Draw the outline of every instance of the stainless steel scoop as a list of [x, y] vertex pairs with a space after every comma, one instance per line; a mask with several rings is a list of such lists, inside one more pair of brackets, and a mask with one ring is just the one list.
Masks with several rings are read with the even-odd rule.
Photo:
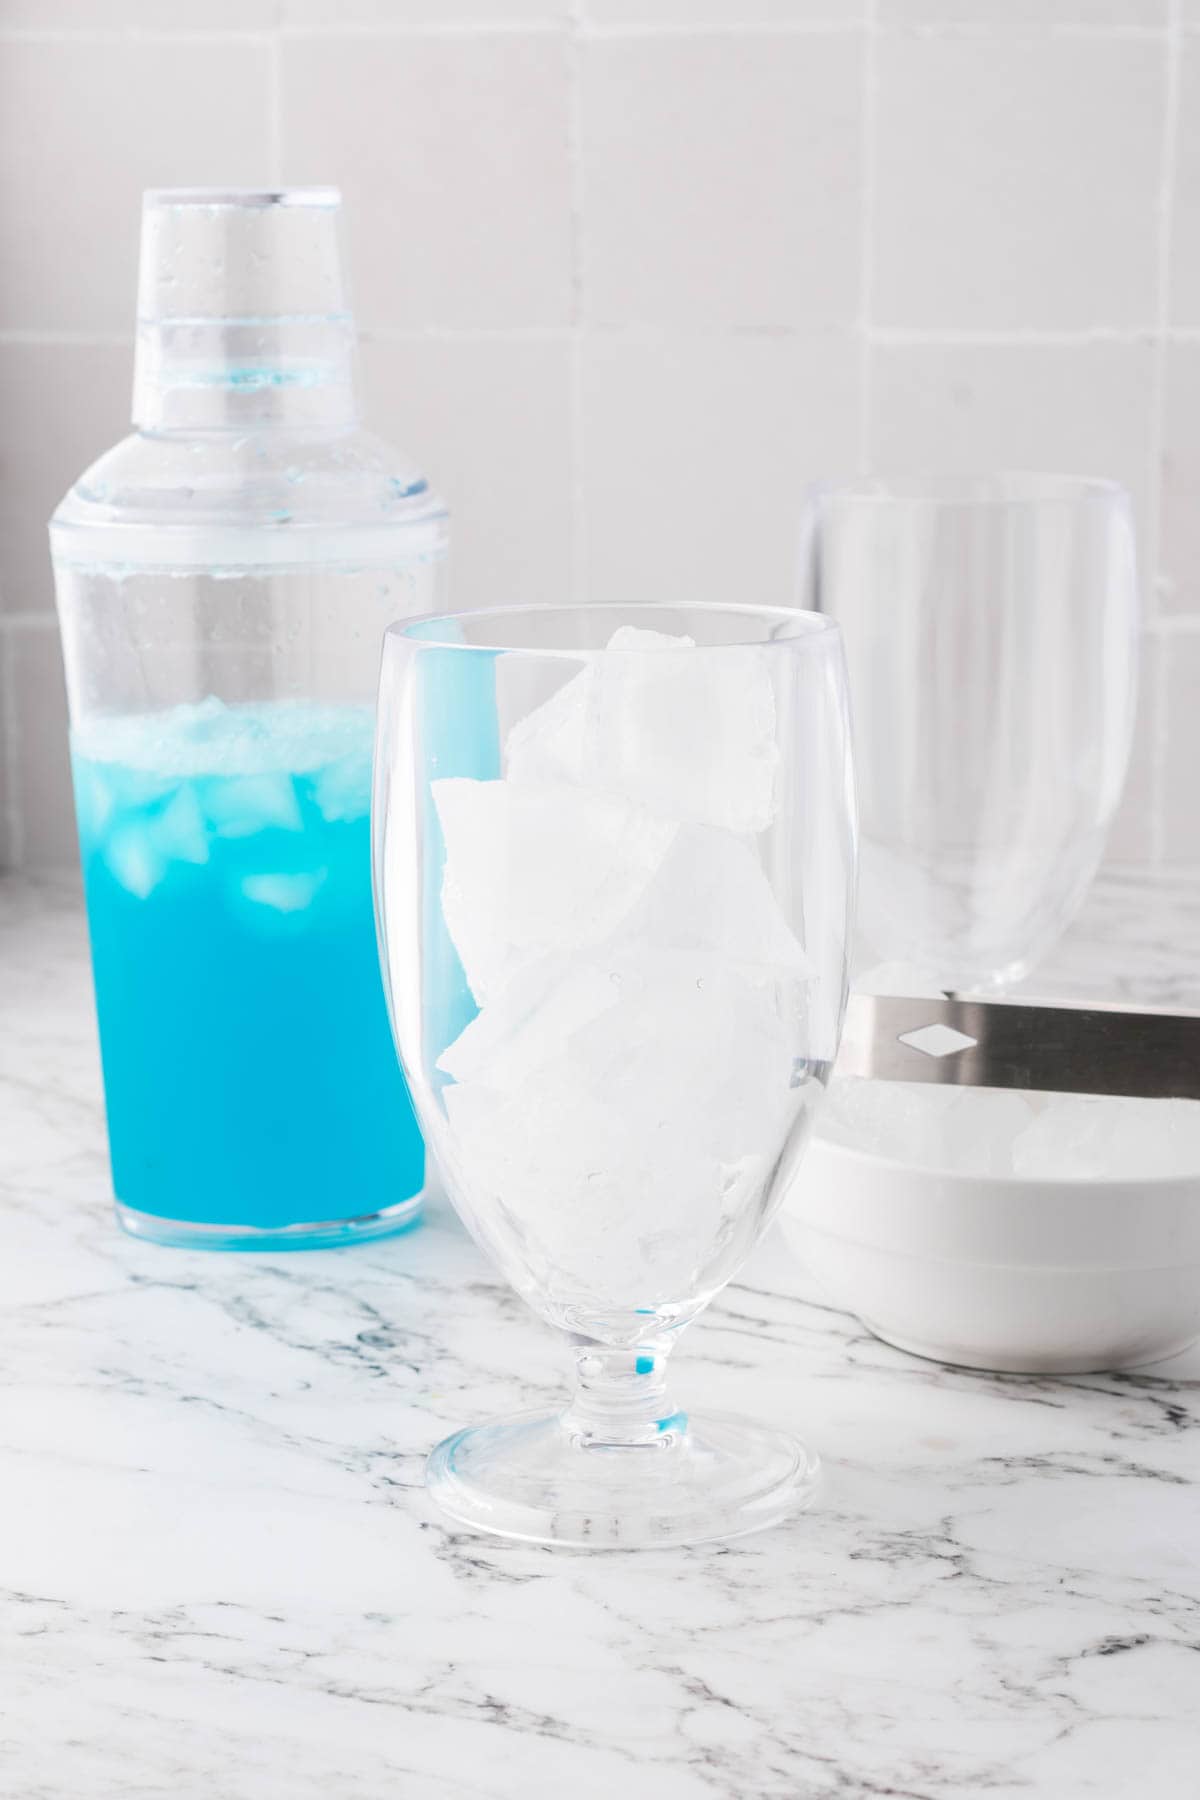
[[886, 1080], [1151, 1098], [1200, 1098], [1200, 1016], [1182, 1012], [1143, 1012], [1123, 1007], [944, 998], [931, 999], [855, 994], [850, 997], [837, 1074]]

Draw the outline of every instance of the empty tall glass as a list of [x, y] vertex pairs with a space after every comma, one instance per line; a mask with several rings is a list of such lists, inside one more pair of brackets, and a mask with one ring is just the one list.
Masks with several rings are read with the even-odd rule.
[[[687, 1419], [667, 1396], [666, 1362], [677, 1335], [735, 1273], [768, 1221], [799, 1156], [839, 1045], [853, 880], [853, 807], [841, 642], [830, 621], [781, 609], [702, 607], [504, 609], [392, 627], [384, 643], [374, 803], [376, 903], [396, 1040], [419, 1115], [460, 1214], [511, 1283], [574, 1347], [578, 1386], [566, 1411], [523, 1416], [459, 1433], [432, 1456], [428, 1478], [435, 1498], [454, 1518], [487, 1531], [544, 1541], [637, 1545], [733, 1535], [772, 1522], [808, 1496], [816, 1462], [786, 1434], [727, 1418]], [[493, 732], [494, 771], [479, 779], [480, 729]]]
[[1128, 496], [1110, 482], [1032, 475], [997, 475], [970, 480], [870, 481], [813, 494], [805, 516], [799, 601], [838, 620], [847, 645], [861, 813], [862, 871], [859, 923], [862, 962], [899, 962], [946, 988], [981, 987], [1017, 979], [1049, 949], [1078, 905], [1097, 866], [1124, 778], [1134, 711], [1138, 614], [1133, 528]]

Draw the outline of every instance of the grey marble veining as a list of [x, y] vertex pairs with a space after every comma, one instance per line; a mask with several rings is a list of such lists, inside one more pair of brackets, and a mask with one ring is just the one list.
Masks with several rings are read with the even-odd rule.
[[[564, 1795], [573, 1800], [859, 1800], [859, 1796], [1194, 1800], [1200, 1778], [1200, 1351], [1134, 1374], [1049, 1380], [959, 1372], [890, 1350], [810, 1292], [775, 1238], [679, 1347], [680, 1396], [795, 1425], [823, 1450], [828, 1478], [816, 1508], [784, 1528], [725, 1547], [635, 1554], [572, 1554], [491, 1542], [447, 1529], [421, 1491], [422, 1457], [448, 1428], [557, 1394], [565, 1365], [551, 1335], [502, 1287], [442, 1205], [409, 1237], [331, 1253], [232, 1258], [154, 1249], [121, 1237], [111, 1221], [82, 913], [68, 891], [0, 882], [0, 1795], [21, 1800], [495, 1800]], [[1108, 878], [1036, 991], [1200, 1006], [1200, 887]]]

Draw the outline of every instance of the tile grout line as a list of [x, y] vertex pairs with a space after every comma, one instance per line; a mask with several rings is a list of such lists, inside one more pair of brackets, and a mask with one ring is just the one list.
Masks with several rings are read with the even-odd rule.
[[23, 867], [25, 844], [24, 818], [19, 798], [20, 784], [18, 777], [19, 745], [16, 702], [17, 698], [14, 645], [16, 620], [14, 615], [0, 616], [0, 643], [3, 649], [3, 666], [0, 674], [0, 717], [8, 787], [5, 806], [5, 812], [8, 834], [8, 866], [18, 871]]
[[93, 348], [131, 348], [130, 332], [102, 332], [35, 328], [0, 328], [0, 347]]
[[1157, 621], [1148, 626], [1146, 639], [1152, 658], [1152, 675], [1144, 697], [1152, 712], [1154, 732], [1151, 748], [1151, 816], [1149, 838], [1149, 866], [1156, 871], [1167, 865], [1166, 801], [1166, 774], [1168, 763], [1169, 737], [1167, 720], [1169, 635]]
[[[1142, 325], [1124, 326], [1089, 326], [1062, 328], [913, 327], [872, 325], [871, 340], [881, 346], [906, 346], [1041, 347], [1068, 348], [1107, 344], [1136, 346], [1156, 343], [1161, 333], [1157, 322]], [[1179, 328], [1173, 334], [1182, 340], [1200, 337], [1200, 330]]]
[[[1163, 473], [1166, 425], [1167, 334], [1171, 310], [1170, 285], [1173, 262], [1173, 221], [1178, 140], [1181, 39], [1179, 27], [1181, 0], [1168, 0], [1161, 172], [1158, 200], [1159, 232], [1156, 266], [1156, 335], [1153, 354], [1147, 499], [1149, 514], [1147, 532], [1148, 622], [1152, 628], [1161, 613]], [[1166, 852], [1165, 787], [1169, 748], [1166, 712], [1166, 647], [1160, 635], [1155, 644], [1155, 673], [1153, 682], [1154, 732], [1151, 756], [1152, 809], [1150, 843], [1152, 865], [1162, 865]]]
[[15, 610], [0, 614], [0, 631], [7, 629], [20, 629], [30, 631], [56, 632], [58, 628], [57, 614], [53, 606], [36, 611], [24, 610]]
[[42, 46], [79, 45], [180, 47], [267, 45], [275, 38], [303, 41], [390, 40], [409, 38], [489, 38], [521, 36], [553, 36], [561, 30], [560, 21], [543, 19], [501, 21], [383, 21], [310, 26], [282, 23], [242, 29], [235, 27], [205, 29], [201, 27], [175, 30], [136, 26], [24, 27], [0, 25], [0, 43]]
[[[538, 17], [503, 20], [377, 20], [369, 22], [282, 23], [277, 26], [169, 29], [137, 26], [0, 26], [0, 42], [37, 45], [142, 44], [177, 46], [263, 44], [275, 36], [298, 41], [371, 40], [413, 38], [473, 38], [558, 35], [563, 21]], [[852, 35], [861, 29], [863, 21], [830, 14], [827, 18], [784, 20], [685, 21], [600, 21], [587, 19], [573, 6], [566, 16], [581, 39], [667, 39], [743, 37], [766, 39]], [[1160, 41], [1171, 27], [1067, 20], [1019, 23], [948, 21], [877, 23], [874, 29], [885, 35], [982, 43], [1061, 40]], [[1180, 34], [1200, 34], [1200, 21], [1188, 21], [1179, 25]]]
[[570, 494], [568, 561], [569, 599], [575, 605], [586, 599], [585, 491], [583, 461], [583, 365], [585, 297], [584, 251], [584, 191], [582, 145], [583, 128], [582, 71], [583, 0], [571, 0], [566, 43], [567, 71], [567, 144], [570, 205], [571, 323], [568, 358], [569, 403], [568, 407]]
[[[1108, 345], [1120, 347], [1154, 346], [1161, 340], [1170, 344], [1193, 345], [1200, 343], [1200, 326], [1090, 327], [1065, 330], [890, 327], [867, 322], [865, 330], [872, 347], [1084, 348]], [[844, 325], [802, 326], [781, 323], [713, 326], [629, 322], [592, 324], [586, 328], [591, 334], [633, 341], [758, 339], [812, 340], [850, 330], [856, 337], [864, 330], [861, 314]], [[429, 340], [566, 342], [571, 338], [576, 327], [552, 325], [393, 325], [369, 322], [359, 328], [363, 342], [404, 342]], [[130, 348], [129, 333], [124, 331], [95, 331], [31, 327], [0, 327], [0, 347]]]
[[728, 38], [780, 39], [853, 36], [861, 30], [861, 19], [832, 18], [827, 19], [762, 21], [689, 21], [685, 23], [624, 21], [608, 23], [580, 18], [580, 33], [583, 38], [593, 40], [672, 40]]
[[899, 20], [880, 27], [890, 35], [923, 39], [944, 39], [986, 44], [1005, 42], [1037, 43], [1056, 40], [1129, 41], [1161, 41], [1169, 29], [1168, 25], [1141, 25], [1134, 23], [1112, 23], [1075, 20], [1019, 21], [1014, 23], [943, 20], [919, 22]]
[[270, 183], [277, 189], [285, 185], [284, 165], [283, 50], [281, 33], [277, 30], [271, 34], [268, 46], [266, 111], [267, 151]]
[[192, 47], [222, 46], [227, 47], [261, 46], [269, 42], [270, 33], [267, 28], [239, 30], [235, 28], [165, 30], [132, 26], [94, 27], [0, 27], [0, 45], [9, 44], [39, 46], [103, 46], [134, 47], [142, 45]]
[[863, 28], [860, 141], [859, 248], [859, 318], [858, 473], [866, 473], [869, 466], [872, 419], [873, 336], [872, 325], [874, 289], [876, 120], [876, 55], [877, 33], [876, 0], [866, 0]]

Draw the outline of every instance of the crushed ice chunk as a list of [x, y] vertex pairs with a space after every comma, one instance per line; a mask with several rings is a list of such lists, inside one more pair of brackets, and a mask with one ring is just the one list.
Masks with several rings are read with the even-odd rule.
[[371, 788], [371, 756], [368, 750], [343, 756], [319, 771], [315, 778], [313, 792], [316, 805], [322, 816], [327, 822], [343, 822], [365, 816], [370, 811]]
[[585, 963], [571, 968], [560, 963], [542, 963], [516, 975], [473, 1019], [438, 1059], [437, 1067], [461, 1083], [480, 1080], [496, 1090], [512, 1091], [546, 1061], [563, 1054], [572, 1036], [593, 1019], [617, 1003], [618, 989], [602, 971]]
[[114, 879], [128, 892], [138, 898], [145, 899], [163, 879], [167, 870], [166, 861], [154, 844], [145, 822], [121, 825], [111, 833], [104, 848], [104, 860]]
[[1035, 1116], [1030, 1097], [1017, 1091], [841, 1078], [832, 1082], [816, 1128], [822, 1139], [914, 1166], [971, 1174], [1007, 1175], [1013, 1172], [1013, 1143]]
[[149, 827], [155, 846], [164, 858], [202, 865], [210, 859], [210, 840], [201, 808], [193, 787], [183, 785]]
[[265, 829], [302, 830], [302, 817], [290, 774], [272, 772], [249, 775], [221, 776], [204, 783], [204, 806], [212, 829], [221, 837], [244, 837]]
[[309, 906], [326, 879], [327, 869], [299, 873], [279, 873], [257, 874], [243, 878], [240, 884], [241, 891], [252, 903], [283, 913], [295, 913], [303, 910]]
[[113, 815], [116, 803], [110, 785], [100, 767], [77, 757], [73, 763], [73, 780], [76, 810], [81, 839], [86, 843], [102, 837]]
[[[641, 804], [672, 817], [748, 834], [764, 830], [775, 816], [778, 757], [775, 702], [768, 661], [757, 646], [726, 646], [717, 655], [696, 649], [692, 642], [624, 626], [609, 642], [608, 651], [593, 664], [595, 692], [587, 729], [593, 734], [594, 780], [607, 791], [636, 797]], [[585, 749], [585, 773], [591, 774]]]
[[446, 850], [442, 897], [446, 926], [478, 1003], [533, 956], [586, 948], [609, 937], [637, 903], [666, 854], [677, 828], [674, 822], [657, 818], [636, 807], [564, 783], [527, 786], [454, 777], [431, 783]]
[[1200, 1101], [1065, 1095], [840, 1078], [832, 1084], [817, 1126], [822, 1139], [908, 1164], [967, 1174], [1014, 1176], [1030, 1180], [1131, 1180], [1200, 1175]]
[[567, 781], [582, 784], [585, 778], [584, 763], [587, 713], [593, 691], [592, 669], [588, 666], [570, 679], [545, 702], [514, 723], [505, 742], [505, 772], [510, 781], [526, 783]]
[[638, 908], [629, 921], [629, 938], [650, 948], [707, 951], [730, 960], [797, 975], [812, 976], [812, 964], [789, 925], [756, 851], [745, 841], [725, 831], [706, 826], [686, 825], [680, 829]]
[[[450, 1179], [487, 1204], [487, 1227], [504, 1260], [522, 1269], [527, 1290], [553, 1293], [559, 1306], [615, 1308], [649, 1307], [691, 1294], [722, 1235], [746, 1209], [746, 1170], [734, 1178], [690, 1140], [685, 1120], [665, 1118], [656, 1134], [631, 1131], [612, 1102], [592, 1092], [576, 1068], [567, 1062], [546, 1064], [514, 1096], [500, 1095], [478, 1084], [447, 1088], [443, 1097], [451, 1130], [445, 1152]], [[504, 1258], [505, 1239], [516, 1249]]]
[[613, 958], [610, 973], [621, 1004], [584, 1025], [572, 1039], [571, 1059], [590, 1091], [615, 1110], [632, 1138], [651, 1141], [667, 1131], [724, 1162], [777, 1149], [780, 1117], [792, 1104], [796, 1049], [803, 1017], [794, 990], [773, 980], [757, 985], [713, 958], [691, 953], [657, 953]]
[[1030, 1099], [1019, 1091], [957, 1088], [955, 1104], [947, 1108], [939, 1123], [939, 1135], [935, 1141], [934, 1149], [941, 1165], [973, 1173], [991, 1175], [1010, 1175], [1013, 1170], [1013, 1147], [1021, 1132], [1028, 1128], [1034, 1117]]
[[567, 780], [624, 798], [669, 817], [751, 834], [767, 828], [775, 814], [778, 758], [775, 703], [768, 661], [757, 646], [727, 646], [717, 658], [697, 649], [693, 639], [625, 625], [613, 634], [604, 650], [546, 702], [512, 727], [505, 743], [505, 765], [508, 778], [519, 783]]
[[1143, 1179], [1200, 1175], [1200, 1102], [1189, 1100], [1057, 1095], [1046, 1097], [1036, 1120], [1021, 1134], [1014, 1147], [1014, 1169], [1018, 1175], [1032, 1179]]

